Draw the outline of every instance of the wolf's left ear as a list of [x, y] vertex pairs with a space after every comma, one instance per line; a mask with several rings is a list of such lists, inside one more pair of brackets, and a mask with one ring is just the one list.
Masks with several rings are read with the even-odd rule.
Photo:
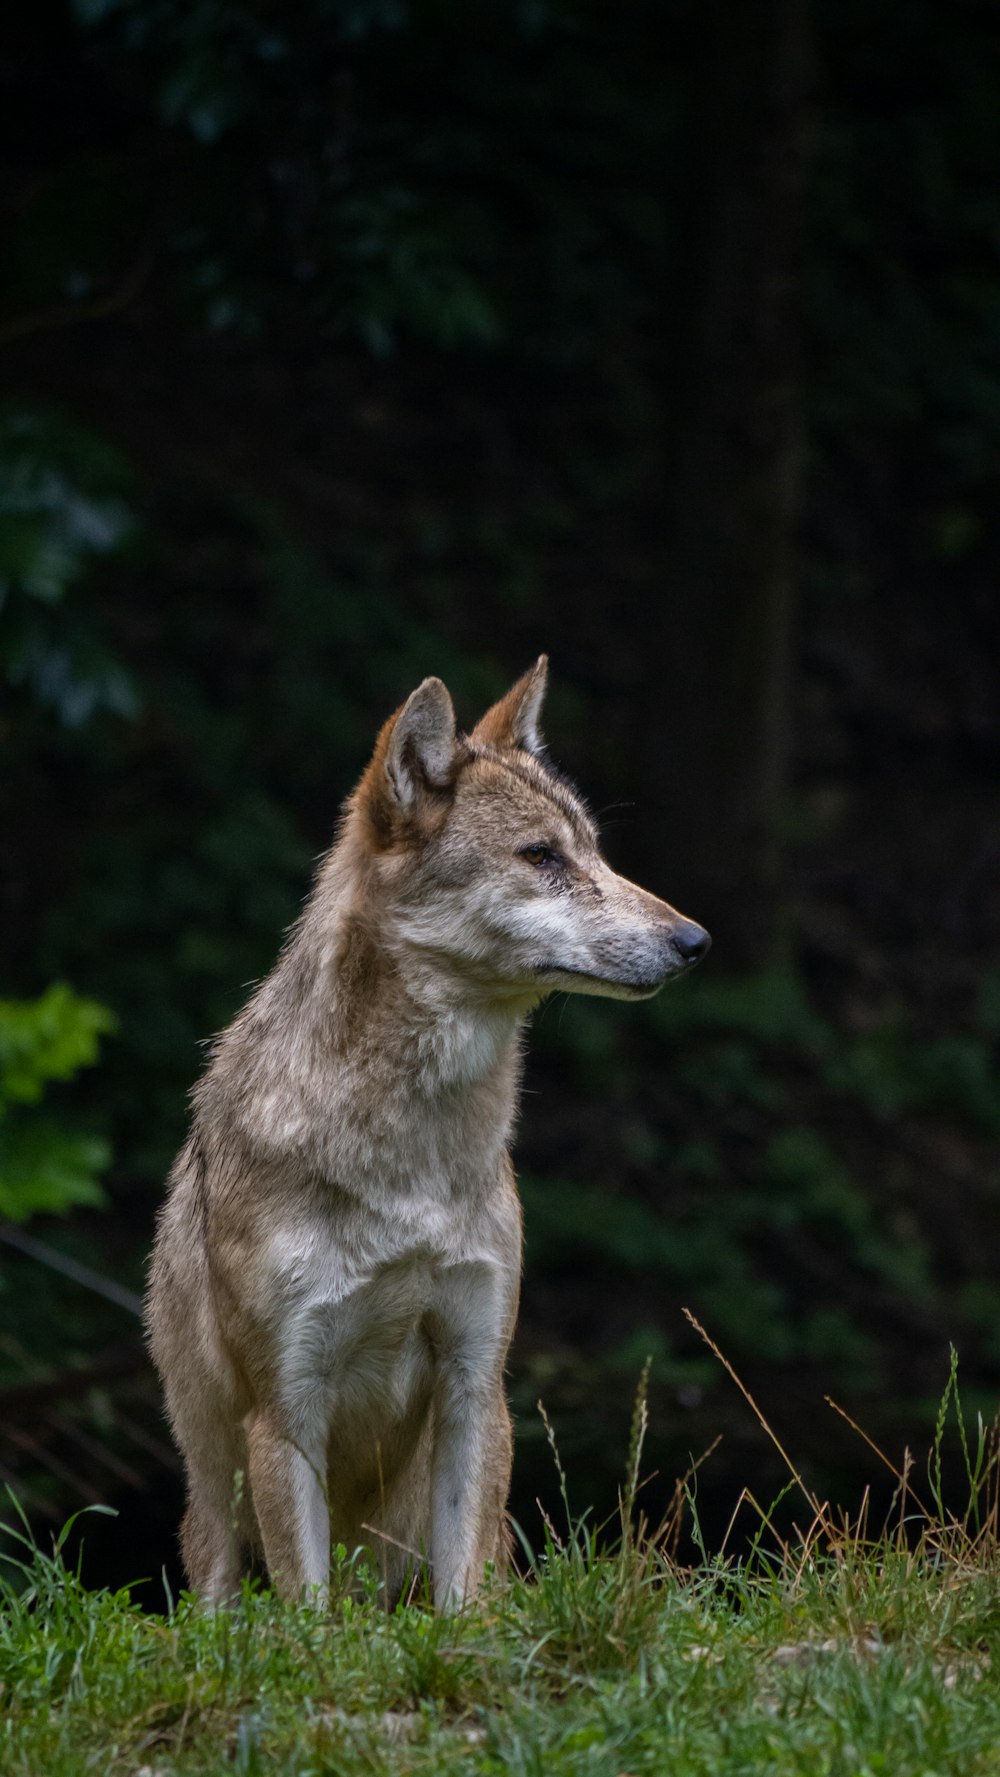
[[440, 678], [431, 677], [424, 680], [409, 697], [392, 722], [384, 757], [384, 771], [391, 793], [401, 809], [411, 811], [425, 789], [444, 790], [452, 784], [455, 770], [456, 730], [454, 710], [449, 693]]
[[543, 653], [534, 666], [515, 683], [505, 696], [489, 709], [474, 729], [471, 738], [473, 742], [485, 743], [500, 749], [516, 748], [538, 755], [544, 750], [544, 741], [539, 728], [540, 714], [546, 691], [548, 675], [548, 657]]

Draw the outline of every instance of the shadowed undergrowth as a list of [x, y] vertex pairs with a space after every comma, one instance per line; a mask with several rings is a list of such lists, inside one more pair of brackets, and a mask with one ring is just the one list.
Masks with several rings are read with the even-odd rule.
[[[382, 1608], [377, 1569], [338, 1549], [329, 1611], [282, 1606], [265, 1590], [249, 1585], [235, 1609], [211, 1615], [186, 1596], [157, 1616], [140, 1613], [126, 1591], [90, 1593], [67, 1556], [69, 1525], [50, 1554], [14, 1528], [21, 1558], [8, 1566], [0, 1600], [0, 1769], [9, 1777], [81, 1773], [266, 1772], [514, 1772], [723, 1774], [753, 1771], [974, 1777], [998, 1770], [1000, 1621], [996, 1440], [981, 1422], [965, 1424], [953, 1362], [928, 1463], [918, 1471], [907, 1453], [896, 1469], [891, 1514], [877, 1530], [870, 1528], [867, 1495], [853, 1518], [812, 1495], [789, 1457], [789, 1487], [800, 1496], [802, 1528], [787, 1529], [780, 1503], [764, 1510], [745, 1489], [721, 1551], [708, 1552], [699, 1533], [695, 1462], [662, 1525], [649, 1526], [642, 1514], [642, 1447], [646, 1424], [645, 1374], [639, 1388], [618, 1524], [601, 1529], [570, 1515], [561, 1465], [565, 1526], [546, 1520], [540, 1553], [522, 1537], [522, 1573], [458, 1617], [435, 1617], [420, 1594], [391, 1615]], [[947, 1506], [944, 1480], [952, 1444], [963, 1479], [961, 1512]], [[679, 1560], [682, 1527], [700, 1553], [693, 1563]]]

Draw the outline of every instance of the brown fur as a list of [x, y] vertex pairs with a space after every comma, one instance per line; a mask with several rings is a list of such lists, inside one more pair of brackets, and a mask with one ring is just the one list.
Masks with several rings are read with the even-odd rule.
[[156, 1238], [149, 1292], [149, 1336], [189, 1478], [182, 1553], [191, 1586], [214, 1603], [232, 1595], [249, 1549], [261, 1549], [276, 1587], [290, 1597], [326, 1584], [330, 1541], [373, 1545], [395, 1595], [413, 1555], [429, 1560], [438, 1604], [460, 1603], [510, 1551], [505, 1515], [512, 1439], [502, 1374], [516, 1319], [522, 1220], [507, 1147], [518, 1097], [520, 1031], [529, 1010], [554, 988], [641, 998], [694, 958], [677, 947], [708, 939], [671, 908], [609, 871], [580, 798], [541, 763], [537, 721], [546, 678], [543, 658], [466, 738], [457, 735], [446, 689], [428, 679], [385, 726], [304, 909], [273, 971], [219, 1040], [195, 1094], [192, 1132], [174, 1167]]

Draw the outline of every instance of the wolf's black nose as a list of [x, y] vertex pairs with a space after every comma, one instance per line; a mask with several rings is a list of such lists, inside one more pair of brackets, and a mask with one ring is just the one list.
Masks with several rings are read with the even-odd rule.
[[692, 921], [682, 921], [671, 935], [671, 943], [684, 962], [693, 965], [702, 959], [707, 953], [711, 945], [711, 938], [707, 931]]

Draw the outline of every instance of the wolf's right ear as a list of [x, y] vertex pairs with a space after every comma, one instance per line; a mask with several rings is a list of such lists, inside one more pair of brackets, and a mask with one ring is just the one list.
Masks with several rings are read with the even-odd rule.
[[399, 818], [419, 816], [424, 804], [452, 788], [458, 759], [455, 717], [450, 695], [441, 680], [433, 677], [424, 680], [382, 728], [370, 763], [357, 790], [356, 804], [367, 816], [379, 840], [387, 843]]
[[396, 716], [389, 736], [384, 769], [392, 792], [401, 809], [411, 810], [426, 788], [441, 790], [450, 787], [454, 776], [456, 744], [456, 722], [450, 695], [440, 678], [429, 677], [411, 694]]

